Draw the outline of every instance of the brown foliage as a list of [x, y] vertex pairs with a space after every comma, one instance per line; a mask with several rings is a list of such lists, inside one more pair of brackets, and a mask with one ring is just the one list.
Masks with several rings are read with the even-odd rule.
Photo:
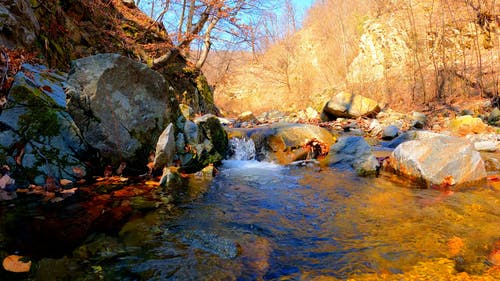
[[362, 1], [328, 0], [317, 2], [308, 12], [303, 29], [271, 46], [254, 63], [236, 70], [226, 83], [216, 89], [217, 101], [223, 109], [259, 111], [262, 107], [287, 111], [310, 106], [320, 110], [329, 97], [322, 95], [325, 88], [348, 91], [370, 97], [397, 109], [408, 110], [427, 106], [435, 102], [450, 104], [475, 97], [490, 97], [498, 95], [499, 85], [499, 60], [500, 4], [493, 0], [466, 0], [460, 1], [438, 0], [405, 1], [401, 0], [366, 0]]

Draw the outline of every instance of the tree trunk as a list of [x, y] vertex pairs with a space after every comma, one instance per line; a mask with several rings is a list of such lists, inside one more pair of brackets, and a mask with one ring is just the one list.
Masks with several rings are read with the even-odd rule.
[[209, 52], [211, 47], [211, 43], [210, 39], [211, 37], [211, 33], [213, 29], [216, 25], [219, 20], [218, 18], [213, 18], [208, 27], [206, 32], [204, 36], [204, 46], [201, 54], [196, 64], [196, 69], [200, 70], [206, 61]]

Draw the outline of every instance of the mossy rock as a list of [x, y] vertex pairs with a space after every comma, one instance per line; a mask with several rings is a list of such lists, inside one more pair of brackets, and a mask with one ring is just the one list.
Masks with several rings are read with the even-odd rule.
[[42, 66], [23, 65], [22, 71], [16, 75], [8, 97], [8, 101], [0, 117], [1, 130], [0, 150], [5, 163], [11, 166], [12, 173], [17, 182], [23, 185], [30, 183], [44, 184], [47, 176], [62, 179], [77, 180], [78, 174], [73, 170], [86, 171], [86, 165], [83, 164], [87, 154], [87, 148], [82, 139], [79, 131], [71, 118], [65, 110], [65, 95], [62, 85], [65, 76], [51, 71]]

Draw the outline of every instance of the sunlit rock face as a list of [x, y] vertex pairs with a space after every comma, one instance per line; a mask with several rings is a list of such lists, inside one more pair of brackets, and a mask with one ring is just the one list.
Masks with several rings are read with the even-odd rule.
[[85, 139], [91, 146], [99, 151], [106, 160], [112, 163], [126, 161], [145, 168], [149, 152], [154, 149], [159, 136], [169, 123], [174, 123], [179, 113], [178, 104], [165, 79], [158, 73], [152, 70], [148, 66], [116, 54], [101, 54], [74, 61], [68, 79], [69, 88], [68, 93], [68, 110], [82, 132]]
[[361, 36], [359, 43], [359, 54], [354, 59], [349, 68], [347, 79], [352, 83], [369, 82], [373, 82], [385, 79], [388, 71], [393, 72], [402, 71], [411, 51], [407, 43], [408, 34], [399, 26], [395, 18], [385, 22], [375, 21], [377, 20], [369, 21], [364, 25], [364, 32]]
[[13, 172], [13, 176], [21, 187], [30, 183], [43, 185], [48, 177], [59, 179], [68, 179], [73, 181], [86, 174], [85, 159], [88, 159], [87, 148], [79, 129], [66, 111], [65, 93], [63, 89], [66, 74], [50, 70], [45, 67], [25, 64], [15, 77], [14, 82], [9, 92], [7, 101], [0, 113], [0, 162], [9, 165]]
[[390, 170], [414, 180], [422, 183], [427, 186], [440, 185], [466, 185], [481, 181], [486, 178], [486, 172], [483, 160], [471, 143], [460, 138], [444, 136], [439, 136], [434, 138], [404, 142], [397, 147], [386, 162], [386, 167]]
[[322, 119], [326, 121], [344, 117], [351, 118], [356, 118], [364, 116], [375, 116], [381, 110], [379, 106], [377, 101], [359, 95], [346, 92], [340, 92], [332, 97], [327, 103], [323, 109]]

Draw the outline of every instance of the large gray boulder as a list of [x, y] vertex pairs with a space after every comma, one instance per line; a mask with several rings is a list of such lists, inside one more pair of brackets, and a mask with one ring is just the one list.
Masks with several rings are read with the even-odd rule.
[[84, 162], [87, 157], [87, 147], [78, 128], [66, 110], [66, 103], [63, 85], [66, 78], [65, 74], [52, 71], [42, 66], [35, 66], [24, 64], [21, 71], [16, 75], [8, 96], [8, 100], [0, 116], [0, 163], [9, 165], [13, 171], [13, 177], [22, 185], [29, 183], [44, 184], [48, 176], [58, 179], [76, 180], [85, 175], [87, 170]]
[[375, 116], [381, 109], [379, 106], [377, 101], [356, 94], [352, 94], [347, 92], [340, 92], [331, 98], [326, 104], [323, 109], [322, 119], [326, 121], [330, 120], [334, 120], [337, 118], [356, 118], [366, 116]]
[[360, 136], [348, 136], [346, 137], [342, 137], [332, 146], [326, 159], [326, 163], [330, 166], [342, 169], [353, 169], [359, 176], [367, 176], [376, 175], [380, 164], [372, 153], [370, 145]]
[[485, 166], [480, 154], [476, 151], [471, 143], [461, 138], [445, 136], [439, 136], [431, 138], [420, 140], [407, 141], [399, 145], [385, 162], [386, 168], [411, 179], [422, 183], [429, 187], [435, 185], [460, 185], [469, 184], [484, 180], [486, 176]]
[[100, 54], [73, 61], [68, 80], [68, 110], [80, 129], [86, 141], [102, 155], [103, 161], [113, 165], [123, 161], [128, 162], [128, 167], [144, 168], [147, 163], [149, 154], [156, 146], [159, 136], [169, 123], [174, 123], [179, 114], [179, 106], [172, 89], [162, 75], [150, 69], [147, 65], [136, 62], [126, 57], [115, 54]]

